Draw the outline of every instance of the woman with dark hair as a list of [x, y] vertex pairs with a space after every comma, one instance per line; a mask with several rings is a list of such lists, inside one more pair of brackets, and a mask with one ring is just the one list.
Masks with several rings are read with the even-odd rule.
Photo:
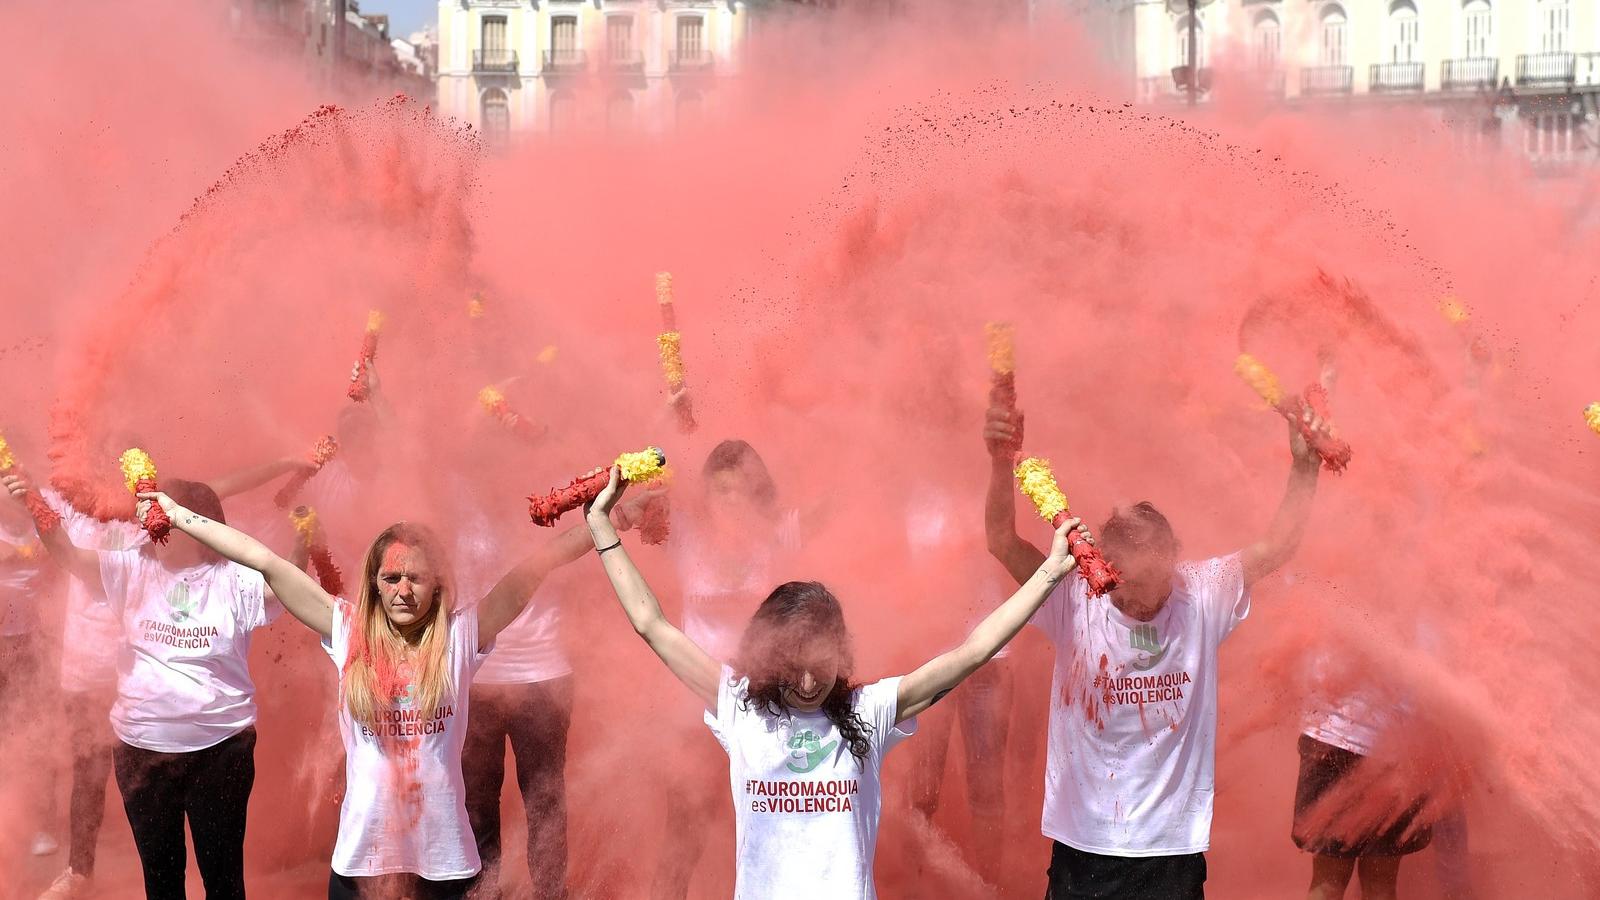
[[655, 597], [619, 541], [608, 514], [624, 490], [614, 469], [609, 484], [586, 510], [587, 523], [608, 577], [635, 631], [705, 706], [704, 719], [728, 754], [736, 820], [736, 898], [875, 898], [872, 870], [880, 808], [879, 772], [884, 754], [915, 730], [914, 718], [982, 666], [1017, 633], [1076, 563], [1066, 550], [1066, 530], [1080, 525], [1073, 519], [1057, 530], [1050, 554], [1018, 591], [983, 620], [957, 649], [937, 656], [908, 675], [866, 684], [854, 683], [850, 638], [838, 600], [819, 582], [787, 582], [771, 592], [748, 621], [731, 666], [723, 664], [665, 618]]
[[[164, 545], [149, 543], [119, 552], [77, 548], [62, 527], [41, 530], [40, 539], [56, 562], [108, 601], [121, 623], [122, 639], [118, 663], [117, 695], [110, 711], [114, 772], [142, 865], [146, 897], [157, 900], [185, 897], [186, 819], [208, 899], [244, 898], [243, 847], [247, 805], [253, 786], [256, 706], [248, 662], [251, 633], [273, 621], [279, 611], [259, 574], [225, 560], [210, 549], [177, 533]], [[166, 490], [217, 523], [223, 520], [222, 504], [215, 491], [203, 483], [169, 479]], [[13, 474], [2, 480], [14, 499], [19, 500], [32, 488], [24, 477]]]
[[[776, 483], [761, 455], [745, 440], [725, 439], [710, 451], [701, 469], [701, 490], [687, 502], [674, 505], [673, 532], [668, 548], [682, 596], [681, 629], [690, 639], [717, 659], [734, 659], [745, 623], [802, 544], [802, 517], [799, 511], [781, 504]], [[720, 826], [726, 819], [725, 808], [716, 802], [722, 771], [711, 754], [683, 754], [672, 761], [672, 777], [663, 780], [668, 824], [651, 887], [652, 900], [684, 900], [713, 826]], [[685, 697], [682, 740], [703, 740], [691, 717], [698, 714]], [[628, 503], [618, 508], [618, 519], [629, 523]]]

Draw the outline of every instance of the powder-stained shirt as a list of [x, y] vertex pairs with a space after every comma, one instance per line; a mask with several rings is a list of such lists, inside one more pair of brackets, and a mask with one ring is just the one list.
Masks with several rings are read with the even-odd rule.
[[1056, 645], [1042, 829], [1045, 836], [1085, 852], [1122, 857], [1146, 857], [1187, 854], [1208, 850], [1213, 808], [1218, 646], [1248, 614], [1249, 600], [1239, 554], [1177, 566], [1169, 601], [1149, 623], [1123, 616], [1108, 597], [1090, 598], [1084, 579], [1076, 572], [1057, 586], [1032, 620]]
[[[429, 714], [415, 706], [416, 683], [409, 682], [374, 724], [356, 723], [340, 694], [339, 722], [346, 760], [346, 790], [332, 862], [333, 871], [350, 878], [410, 872], [432, 881], [468, 878], [481, 870], [480, 860], [466, 810], [461, 758], [467, 723], [471, 683], [487, 652], [479, 653], [477, 611], [463, 609], [450, 615], [447, 664], [453, 690], [442, 697], [437, 708]], [[333, 618], [332, 636], [322, 644], [342, 674], [351, 649], [353, 605], [341, 601]]]
[[[101, 691], [113, 687], [117, 679], [117, 664], [123, 636], [120, 618], [98, 587], [91, 587], [68, 573], [61, 659], [61, 688], [75, 692]], [[97, 551], [131, 550], [149, 539], [137, 523], [121, 520], [102, 522], [77, 510], [52, 488], [43, 488], [40, 493], [49, 506], [61, 517], [61, 526], [75, 547]]]
[[729, 755], [729, 771], [736, 818], [736, 900], [870, 900], [875, 897], [873, 865], [881, 805], [879, 776], [884, 754], [915, 731], [915, 718], [896, 726], [898, 677], [857, 688], [853, 696], [854, 711], [872, 728], [866, 760], [857, 760], [833, 723], [821, 711], [774, 717], [744, 703], [747, 680], [723, 667], [715, 713], [708, 710], [704, 719]]
[[107, 599], [120, 616], [123, 634], [119, 652], [117, 698], [111, 710], [111, 727], [119, 739], [133, 746], [164, 753], [191, 752], [211, 747], [253, 725], [256, 718], [255, 690], [247, 664], [252, 631], [273, 621], [282, 609], [266, 592], [264, 578], [259, 572], [225, 560], [174, 570], [163, 565], [149, 543], [138, 549], [100, 552], [99, 561]]

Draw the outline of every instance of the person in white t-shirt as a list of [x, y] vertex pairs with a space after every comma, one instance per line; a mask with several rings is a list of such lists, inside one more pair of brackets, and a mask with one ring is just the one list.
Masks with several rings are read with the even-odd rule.
[[[1100, 548], [1125, 579], [1108, 597], [1091, 598], [1082, 576], [1062, 582], [1032, 620], [1056, 646], [1042, 832], [1054, 842], [1048, 877], [1048, 899], [1113, 898], [1120, 900], [1196, 900], [1202, 898], [1213, 805], [1219, 645], [1249, 613], [1249, 586], [1287, 561], [1298, 547], [1310, 514], [1318, 473], [1318, 459], [1291, 423], [1289, 429], [1293, 462], [1285, 495], [1265, 536], [1239, 552], [1200, 562], [1178, 562], [1179, 543], [1167, 519], [1148, 501], [1115, 510], [1100, 532]], [[988, 410], [984, 435], [993, 462], [985, 518], [989, 550], [1019, 582], [1029, 577], [1044, 554], [1016, 533], [1012, 458], [1022, 443], [1023, 413], [999, 404]]]
[[37, 540], [30, 518], [19, 503], [0, 503], [0, 721], [7, 722], [13, 749], [0, 773], [0, 784], [7, 784], [24, 798], [26, 819], [38, 822], [32, 848], [34, 855], [53, 853], [58, 845], [49, 833], [54, 779], [39, 777], [50, 769], [49, 734], [35, 729], [47, 720], [38, 713], [59, 701], [45, 672], [46, 648], [40, 629], [40, 608], [51, 606], [62, 588], [58, 570]]
[[448, 556], [426, 526], [402, 522], [383, 529], [367, 550], [353, 601], [330, 597], [309, 574], [249, 536], [179, 505], [163, 493], [139, 495], [162, 504], [177, 529], [262, 578], [293, 616], [316, 632], [339, 671], [340, 727], [346, 758], [346, 788], [329, 882], [329, 900], [397, 895], [440, 899], [465, 897], [476, 883], [481, 864], [466, 810], [461, 757], [468, 722], [472, 681], [498, 634], [517, 617], [550, 570], [583, 554], [589, 544], [581, 528], [568, 529], [510, 571], [475, 606], [458, 603]]
[[[701, 468], [701, 491], [673, 508], [672, 535], [667, 547], [678, 581], [682, 599], [681, 630], [715, 659], [732, 659], [737, 651], [740, 634], [759, 603], [791, 562], [802, 544], [802, 516], [800, 511], [781, 503], [776, 482], [755, 447], [740, 439], [725, 439], [712, 448]], [[726, 821], [726, 809], [715, 802], [723, 775], [717, 760], [709, 755], [685, 754], [669, 760], [670, 774], [664, 781], [667, 826], [651, 887], [652, 900], [684, 900], [708, 840], [708, 833]], [[683, 741], [701, 740], [703, 735], [690, 733], [695, 708], [692, 698], [686, 698]], [[621, 504], [617, 519], [627, 523], [635, 517]]]
[[[142, 867], [146, 896], [154, 900], [184, 898], [186, 821], [208, 898], [244, 898], [243, 847], [247, 805], [253, 784], [256, 706], [248, 661], [251, 632], [273, 621], [278, 611], [259, 574], [225, 560], [178, 533], [164, 545], [146, 544], [122, 551], [98, 551], [76, 547], [63, 527], [41, 530], [40, 538], [57, 562], [97, 595], [104, 595], [121, 624], [116, 698], [109, 713], [114, 736], [113, 767]], [[223, 507], [215, 492], [204, 484], [169, 479], [166, 490], [215, 520], [222, 521]], [[18, 501], [32, 486], [15, 473], [2, 480]]]
[[851, 683], [851, 643], [838, 600], [819, 582], [788, 582], [775, 588], [755, 611], [743, 633], [732, 666], [715, 659], [667, 619], [654, 595], [623, 547], [608, 514], [625, 489], [614, 467], [608, 484], [586, 510], [586, 521], [607, 575], [632, 626], [671, 671], [705, 706], [704, 719], [727, 753], [736, 821], [736, 900], [874, 899], [873, 863], [881, 801], [879, 775], [884, 753], [915, 731], [915, 718], [983, 665], [1015, 635], [1076, 564], [1066, 550], [1066, 530], [1080, 525], [1073, 519], [1057, 529], [1052, 548], [1020, 590], [981, 622], [960, 646], [925, 663], [910, 674], [863, 685]]

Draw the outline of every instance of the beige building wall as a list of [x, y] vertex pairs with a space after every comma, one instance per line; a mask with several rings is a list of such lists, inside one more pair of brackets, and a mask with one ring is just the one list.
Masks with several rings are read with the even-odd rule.
[[718, 82], [737, 73], [749, 16], [743, 2], [701, 0], [439, 0], [439, 105], [445, 113], [478, 126], [492, 143], [517, 141], [531, 134], [581, 130], [657, 132], [706, 116], [715, 106]]

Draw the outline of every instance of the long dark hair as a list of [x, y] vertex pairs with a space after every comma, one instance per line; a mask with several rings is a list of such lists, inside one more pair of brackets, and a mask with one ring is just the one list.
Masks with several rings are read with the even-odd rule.
[[775, 588], [757, 609], [742, 636], [735, 669], [748, 678], [743, 704], [773, 717], [786, 716], [790, 711], [782, 696], [785, 688], [793, 686], [802, 662], [798, 657], [800, 649], [819, 640], [831, 641], [835, 649], [836, 680], [820, 709], [838, 729], [852, 755], [863, 764], [871, 749], [869, 738], [875, 730], [854, 711], [853, 696], [858, 685], [852, 683], [853, 654], [841, 607], [836, 597], [820, 582], [788, 582]]

